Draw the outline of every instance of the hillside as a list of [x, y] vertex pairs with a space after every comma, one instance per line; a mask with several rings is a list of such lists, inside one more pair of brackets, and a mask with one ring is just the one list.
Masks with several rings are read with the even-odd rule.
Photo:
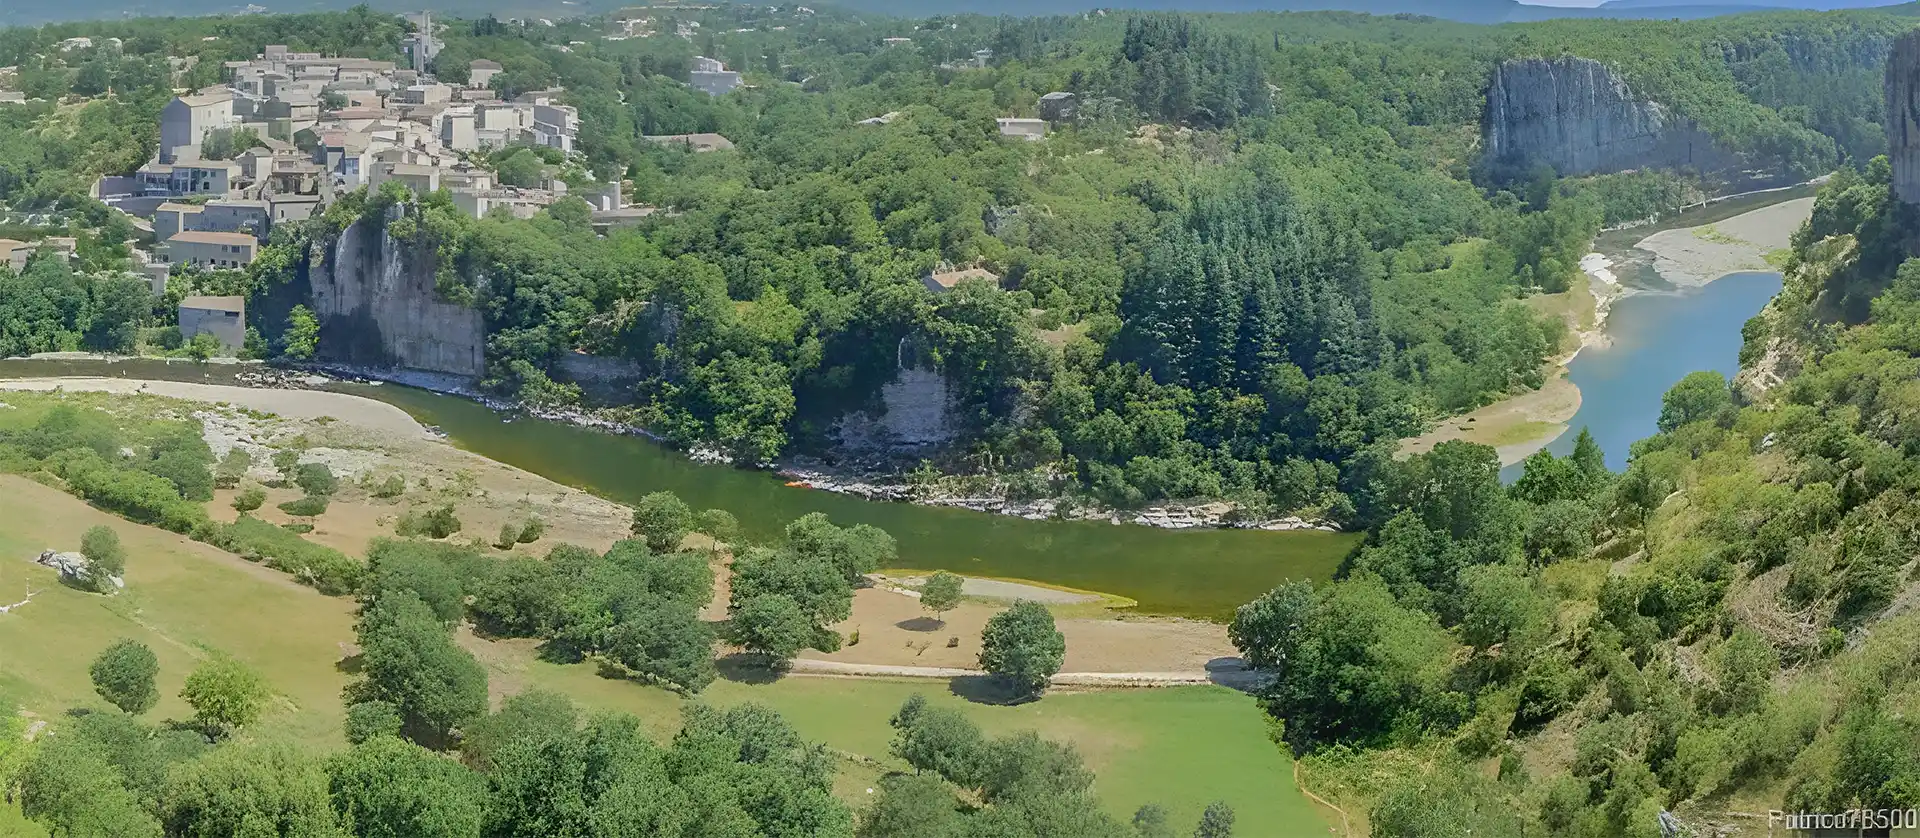
[[[1363, 526], [1373, 460], [1437, 420], [1542, 386], [1564, 327], [1531, 313], [1519, 298], [1568, 289], [1593, 231], [1725, 191], [1794, 182], [1881, 154], [1879, 65], [1910, 12], [1781, 13], [1690, 22], [1571, 20], [1498, 27], [1340, 13], [867, 21], [839, 13], [721, 7], [688, 16], [688, 37], [609, 37], [611, 22], [442, 21], [436, 71], [458, 85], [480, 57], [508, 67], [490, 83], [504, 97], [560, 86], [580, 125], [573, 155], [507, 147], [478, 160], [523, 184], [554, 180], [590, 190], [615, 177], [646, 220], [600, 236], [583, 201], [528, 219], [484, 216], [433, 195], [353, 189], [312, 220], [283, 226], [249, 269], [185, 275], [176, 292], [248, 295], [257, 353], [284, 353], [292, 307], [318, 312], [318, 358], [476, 376], [482, 390], [536, 404], [601, 407], [684, 448], [710, 448], [745, 465], [809, 457], [898, 491], [1056, 501], [1093, 510], [1224, 499], [1256, 523], [1291, 515]], [[408, 24], [364, 11], [314, 16], [250, 16], [20, 30], [0, 50], [28, 93], [74, 97], [61, 109], [34, 103], [0, 110], [0, 128], [21, 139], [0, 165], [0, 195], [20, 210], [64, 206], [92, 228], [91, 178], [134, 169], [155, 147], [154, 115], [176, 87], [216, 84], [224, 62], [250, 59], [269, 43], [391, 61]], [[0, 352], [125, 347], [130, 331], [87, 331], [73, 318], [0, 340]], [[1084, 103], [1040, 142], [1009, 142], [995, 117], [1036, 115], [1053, 91]], [[743, 69], [748, 87], [717, 98], [684, 87], [696, 50]], [[79, 32], [123, 38], [124, 55], [62, 54], [55, 44]], [[649, 138], [712, 132], [732, 149], [692, 155]], [[368, 312], [381, 338], [356, 317], [375, 277], [407, 277]], [[1563, 161], [1550, 154], [1569, 135], [1613, 153]], [[906, 475], [926, 460], [941, 475], [917, 490]], [[88, 283], [45, 265], [34, 283]], [[1535, 59], [1567, 53], [1578, 73]], [[158, 58], [193, 56], [177, 77]], [[408, 318], [435, 305], [462, 317]], [[994, 280], [940, 286], [934, 275]], [[1604, 88], [1606, 108], [1577, 115]], [[1644, 131], [1607, 109], [1643, 115]]]

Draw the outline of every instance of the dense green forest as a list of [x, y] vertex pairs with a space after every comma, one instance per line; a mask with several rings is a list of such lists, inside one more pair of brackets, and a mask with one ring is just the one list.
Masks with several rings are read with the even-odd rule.
[[1672, 809], [1691, 825], [1767, 808], [1822, 812], [1915, 805], [1910, 766], [1920, 748], [1911, 720], [1915, 623], [1902, 605], [1912, 596], [1914, 442], [1912, 425], [1920, 262], [1906, 257], [1920, 215], [1890, 195], [1884, 157], [1823, 187], [1812, 220], [1796, 235], [1786, 292], [1748, 327], [1745, 361], [1783, 376], [1771, 388], [1735, 387], [1717, 373], [1691, 374], [1666, 394], [1658, 434], [1635, 444], [1627, 471], [1611, 476], [1585, 438], [1569, 458], [1537, 453], [1512, 487], [1501, 487], [1490, 450], [1449, 442], [1386, 473], [1377, 486], [1386, 513], [1335, 584], [1287, 584], [1240, 610], [1232, 634], [1247, 656], [1282, 673], [1266, 697], [1296, 749], [1308, 753], [1309, 775], [1371, 801], [1373, 835], [1658, 835], [1658, 812]]
[[[947, 470], [987, 470], [1014, 495], [1081, 494], [1118, 507], [1176, 498], [1230, 497], [1254, 511], [1298, 510], [1365, 524], [1368, 476], [1398, 441], [1435, 419], [1541, 384], [1543, 362], [1560, 350], [1564, 328], [1519, 304], [1527, 296], [1564, 290], [1598, 227], [1669, 210], [1704, 186], [1677, 172], [1556, 181], [1549, 172], [1491, 174], [1474, 157], [1486, 77], [1499, 59], [1569, 52], [1615, 62], [1637, 90], [1670, 104], [1761, 168], [1798, 178], [1878, 154], [1879, 66], [1889, 36], [1909, 25], [1900, 12], [1788, 13], [1687, 22], [1564, 21], [1497, 27], [1343, 13], [901, 20], [743, 6], [657, 13], [656, 28], [702, 22], [694, 37], [605, 40], [599, 19], [526, 26], [490, 19], [449, 21], [437, 69], [456, 82], [475, 56], [500, 60], [502, 95], [559, 85], [582, 116], [578, 156], [563, 176], [626, 179], [633, 199], [668, 209], [641, 226], [595, 237], [581, 203], [563, 202], [533, 221], [463, 218], [440, 197], [354, 196], [306, 228], [287, 226], [247, 276], [207, 275], [179, 289], [251, 292], [257, 330], [278, 341], [312, 244], [403, 202], [398, 238], [439, 255], [441, 295], [479, 308], [488, 328], [486, 387], [532, 402], [576, 401], [559, 362], [576, 351], [628, 360], [642, 381], [622, 398], [636, 422], [682, 445], [715, 444], [746, 463], [834, 449], [836, 421], [854, 408], [874, 414], [905, 350], [944, 375], [960, 437], [937, 460]], [[152, 118], [169, 87], [209, 83], [221, 60], [251, 55], [261, 44], [391, 58], [405, 24], [362, 8], [341, 14], [72, 25], [0, 31], [0, 53], [36, 97], [91, 96], [84, 104], [33, 103], [1, 109], [0, 192], [12, 207], [79, 211], [91, 176], [131, 168], [153, 144]], [[1038, 144], [1001, 140], [992, 118], [1036, 113], [1038, 96], [1059, 89], [1079, 95], [1083, 118]], [[714, 99], [682, 85], [694, 53], [718, 57], [747, 73], [748, 88]], [[1002, 280], [929, 295], [917, 279], [942, 265], [984, 267]], [[702, 155], [645, 141], [642, 136], [712, 131], [738, 149]], [[124, 53], [58, 53], [49, 44], [79, 31], [127, 37]], [[983, 47], [994, 55], [986, 69], [950, 69]], [[191, 55], [192, 66], [168, 71], [162, 57]]]

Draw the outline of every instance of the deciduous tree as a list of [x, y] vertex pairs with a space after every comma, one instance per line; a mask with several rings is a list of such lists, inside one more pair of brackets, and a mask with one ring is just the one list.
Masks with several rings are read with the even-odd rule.
[[158, 693], [155, 681], [159, 669], [157, 659], [152, 650], [143, 644], [128, 638], [122, 638], [106, 648], [94, 660], [89, 671], [96, 692], [105, 700], [127, 713], [137, 715], [151, 708], [157, 701]]

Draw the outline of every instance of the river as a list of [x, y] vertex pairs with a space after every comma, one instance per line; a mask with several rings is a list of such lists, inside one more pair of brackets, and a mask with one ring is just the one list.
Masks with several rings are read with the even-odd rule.
[[[426, 424], [439, 426], [456, 446], [607, 498], [630, 503], [652, 491], [671, 490], [696, 508], [724, 508], [737, 516], [750, 538], [774, 539], [788, 521], [811, 512], [824, 512], [839, 524], [867, 523], [885, 529], [897, 539], [902, 569], [945, 569], [967, 574], [1020, 579], [1120, 595], [1136, 601], [1141, 612], [1223, 620], [1237, 607], [1287, 579], [1328, 579], [1360, 536], [1312, 531], [1204, 530], [1170, 531], [1128, 524], [1082, 521], [1037, 521], [958, 509], [866, 501], [856, 497], [788, 486], [770, 473], [693, 463], [677, 452], [638, 437], [615, 435], [522, 416], [511, 421], [474, 402], [412, 388], [339, 383], [329, 387], [395, 404]], [[55, 376], [102, 376], [230, 383], [236, 367], [153, 361], [0, 360], [0, 378]]]
[[[1737, 372], [1742, 326], [1779, 292], [1784, 281], [1779, 273], [1746, 271], [1729, 273], [1701, 287], [1679, 287], [1660, 276], [1651, 254], [1634, 246], [1656, 232], [1721, 222], [1754, 210], [1813, 195], [1816, 187], [1802, 186], [1728, 199], [1684, 212], [1657, 224], [1604, 233], [1596, 239], [1594, 250], [1611, 260], [1610, 269], [1630, 294], [1613, 302], [1606, 326], [1607, 345], [1584, 348], [1567, 366], [1567, 376], [1581, 393], [1580, 408], [1567, 423], [1567, 430], [1545, 447], [1557, 456], [1570, 453], [1581, 428], [1587, 428], [1605, 453], [1607, 466], [1617, 471], [1625, 468], [1631, 443], [1656, 433], [1663, 394], [1689, 372], [1717, 370], [1730, 378]], [[1502, 470], [1503, 479], [1516, 480], [1524, 469], [1518, 463]]]
[[[1631, 444], [1656, 432], [1664, 392], [1689, 373], [1711, 369], [1731, 377], [1737, 372], [1742, 324], [1760, 311], [1783, 286], [1779, 273], [1742, 272], [1728, 275], [1698, 289], [1633, 294], [1615, 302], [1606, 331], [1612, 343], [1606, 347], [1587, 348], [1568, 364], [1568, 378], [1581, 390], [1581, 405], [1565, 432], [1546, 447], [1557, 456], [1570, 453], [1580, 429], [1586, 427], [1605, 453], [1607, 466], [1616, 471], [1624, 469]], [[1503, 477], [1517, 480], [1522, 466], [1516, 465], [1503, 470]]]
[[[1220, 619], [1285, 579], [1328, 579], [1360, 536], [1310, 531], [1204, 530], [1169, 531], [1134, 525], [1084, 521], [1037, 521], [958, 509], [869, 501], [850, 496], [789, 486], [770, 473], [695, 463], [656, 443], [523, 416], [510, 421], [475, 402], [407, 387], [336, 383], [334, 389], [386, 401], [445, 431], [456, 446], [613, 500], [632, 503], [651, 491], [671, 490], [696, 508], [723, 508], [735, 514], [749, 538], [775, 539], [787, 522], [809, 512], [823, 512], [841, 524], [866, 523], [885, 529], [899, 541], [900, 567], [1027, 580], [1124, 596], [1137, 601], [1141, 612]], [[1590, 428], [1613, 469], [1623, 469], [1631, 442], [1654, 433], [1663, 393], [1688, 372], [1703, 369], [1736, 372], [1741, 326], [1781, 288], [1778, 273], [1736, 273], [1699, 288], [1677, 289], [1659, 277], [1648, 255], [1632, 246], [1656, 230], [1716, 222], [1755, 208], [1812, 193], [1803, 188], [1720, 202], [1682, 214], [1659, 225], [1602, 234], [1594, 248], [1615, 261], [1614, 270], [1634, 293], [1615, 302], [1607, 325], [1610, 346], [1583, 350], [1567, 367], [1583, 399], [1566, 432], [1547, 447], [1567, 454], [1580, 427]], [[236, 367], [154, 361], [0, 360], [0, 378], [68, 375], [149, 378], [230, 383]], [[1509, 481], [1519, 475], [1518, 465], [1502, 471]]]

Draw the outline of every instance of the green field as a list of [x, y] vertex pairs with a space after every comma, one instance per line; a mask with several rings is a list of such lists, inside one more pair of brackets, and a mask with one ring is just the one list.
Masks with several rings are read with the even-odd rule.
[[[117, 637], [130, 636], [149, 644], [161, 658], [163, 700], [148, 719], [184, 718], [188, 711], [175, 695], [196, 661], [217, 650], [259, 669], [280, 697], [277, 708], [248, 735], [291, 740], [322, 748], [340, 747], [341, 689], [350, 678], [335, 668], [351, 635], [351, 601], [323, 596], [281, 575], [165, 531], [127, 523], [55, 490], [15, 476], [0, 475], [9, 513], [0, 523], [0, 602], [14, 602], [30, 583], [36, 594], [30, 604], [0, 618], [0, 704], [16, 704], [48, 721], [74, 706], [100, 706], [85, 672], [92, 655]], [[1147, 801], [1167, 806], [1178, 822], [1192, 823], [1209, 800], [1227, 799], [1237, 810], [1242, 835], [1320, 834], [1327, 826], [1292, 786], [1289, 758], [1268, 740], [1263, 716], [1250, 697], [1219, 687], [1063, 692], [1017, 708], [973, 703], [950, 693], [946, 682], [790, 677], [766, 685], [717, 681], [702, 697], [719, 705], [760, 702], [781, 711], [805, 735], [855, 757], [843, 760], [839, 791], [857, 808], [881, 773], [906, 767], [888, 755], [889, 717], [911, 693], [960, 707], [991, 735], [1026, 729], [1075, 743], [1098, 776], [1096, 789], [1107, 806], [1123, 816]], [[593, 666], [546, 664], [527, 643], [467, 640], [487, 666], [497, 691], [508, 694], [535, 686], [566, 692], [587, 708], [632, 712], [665, 737], [677, 727], [681, 699], [664, 690], [599, 675]], [[52, 571], [29, 562], [42, 548], [76, 549], [80, 531], [100, 523], [118, 530], [128, 550], [128, 592], [110, 599], [58, 585]], [[17, 813], [0, 813], [0, 835], [21, 834]]]

